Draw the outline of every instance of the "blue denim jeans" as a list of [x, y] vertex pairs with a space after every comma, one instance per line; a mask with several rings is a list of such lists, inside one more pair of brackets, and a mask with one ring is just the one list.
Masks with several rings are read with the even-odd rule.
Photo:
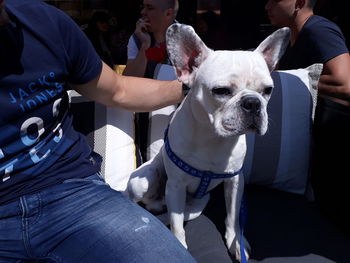
[[168, 263], [179, 262], [183, 263], [195, 261], [187, 251], [164, 225], [148, 212], [126, 198], [120, 193], [110, 188], [97, 174], [83, 179], [70, 179], [61, 184], [45, 189], [35, 194], [23, 196], [19, 200], [0, 206], [0, 263], [27, 263], [31, 262], [88, 263], [118, 262], [123, 263], [159, 263], [164, 262]]

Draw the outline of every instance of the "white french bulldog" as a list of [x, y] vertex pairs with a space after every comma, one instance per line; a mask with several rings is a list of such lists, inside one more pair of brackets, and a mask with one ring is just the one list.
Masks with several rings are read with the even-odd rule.
[[[193, 219], [200, 215], [209, 200], [209, 191], [224, 180], [225, 186], [225, 196], [227, 211], [225, 239], [229, 251], [240, 260], [240, 236], [239, 213], [244, 185], [244, 179], [241, 171], [246, 151], [245, 132], [255, 132], [262, 135], [267, 131], [268, 119], [266, 109], [274, 84], [270, 75], [287, 46], [290, 34], [288, 28], [279, 29], [267, 38], [253, 51], [214, 51], [206, 47], [190, 25], [174, 24], [168, 28], [166, 37], [167, 47], [170, 59], [176, 68], [178, 79], [189, 87], [190, 91], [174, 114], [167, 130], [163, 147], [157, 156], [137, 169], [131, 176], [128, 185], [129, 198], [137, 202], [142, 201], [150, 211], [161, 211], [165, 199], [171, 230], [187, 249], [185, 236], [184, 221]], [[244, 240], [246, 258], [250, 249], [248, 243]]]

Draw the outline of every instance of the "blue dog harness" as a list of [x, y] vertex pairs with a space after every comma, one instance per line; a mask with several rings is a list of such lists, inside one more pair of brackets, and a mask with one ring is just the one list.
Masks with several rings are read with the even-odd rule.
[[171, 149], [168, 137], [168, 131], [169, 125], [165, 131], [164, 139], [164, 143], [166, 151], [168, 156], [177, 167], [188, 174], [197, 177], [201, 179], [200, 183], [196, 191], [192, 197], [197, 199], [201, 198], [208, 193], [207, 190], [209, 186], [212, 179], [219, 179], [230, 178], [237, 175], [241, 173], [242, 168], [237, 171], [233, 173], [216, 174], [210, 171], [203, 171], [199, 170], [188, 164], [178, 157]]
[[[165, 129], [164, 140], [164, 145], [168, 156], [177, 167], [188, 174], [197, 177], [201, 178], [200, 183], [196, 191], [192, 197], [197, 199], [201, 198], [208, 193], [207, 190], [209, 186], [212, 179], [217, 179], [230, 178], [239, 174], [242, 172], [243, 167], [237, 171], [233, 173], [217, 174], [210, 171], [203, 171], [199, 170], [188, 164], [178, 157], [171, 149], [168, 137], [168, 132], [169, 126]], [[244, 231], [246, 220], [247, 211], [246, 204], [244, 196], [243, 196], [240, 208], [239, 221], [241, 230], [240, 233], [240, 243], [241, 263], [248, 263], [244, 251], [245, 246], [244, 241]]]

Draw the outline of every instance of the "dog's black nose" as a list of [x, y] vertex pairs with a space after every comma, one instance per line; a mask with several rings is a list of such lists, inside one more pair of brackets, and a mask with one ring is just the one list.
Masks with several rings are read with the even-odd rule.
[[255, 114], [257, 114], [256, 115], [260, 113], [261, 109], [261, 104], [260, 99], [254, 96], [248, 96], [250, 95], [243, 97], [242, 100], [241, 107], [244, 108], [242, 109], [248, 113]]

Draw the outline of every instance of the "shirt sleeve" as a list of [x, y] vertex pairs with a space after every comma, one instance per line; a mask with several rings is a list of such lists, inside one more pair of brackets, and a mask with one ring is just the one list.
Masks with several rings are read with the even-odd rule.
[[313, 47], [316, 56], [324, 63], [328, 61], [333, 58], [345, 53], [349, 53], [344, 36], [339, 28], [336, 24], [329, 22], [322, 21], [318, 26], [318, 29], [310, 32], [310, 38], [314, 39], [311, 41], [314, 45]]
[[65, 14], [61, 14], [59, 18], [59, 26], [68, 63], [68, 82], [75, 84], [84, 84], [90, 81], [95, 78], [101, 73], [102, 69], [102, 61], [84, 32], [80, 28], [70, 17]]
[[129, 38], [128, 47], [127, 45], [128, 49], [128, 59], [136, 59], [137, 55], [139, 51], [139, 50], [134, 39], [133, 35]]

